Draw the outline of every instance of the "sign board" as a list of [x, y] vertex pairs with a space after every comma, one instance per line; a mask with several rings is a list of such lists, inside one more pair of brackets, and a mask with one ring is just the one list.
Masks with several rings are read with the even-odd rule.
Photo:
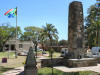
[[7, 58], [2, 58], [2, 63], [7, 63]]

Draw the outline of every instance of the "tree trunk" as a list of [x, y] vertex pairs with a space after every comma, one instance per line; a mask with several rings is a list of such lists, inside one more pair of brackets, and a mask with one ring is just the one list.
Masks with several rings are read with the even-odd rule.
[[36, 40], [35, 45], [36, 57], [37, 59], [37, 42]]
[[50, 75], [53, 75], [53, 56], [52, 45], [52, 37], [49, 37], [50, 41], [50, 54], [48, 55], [51, 55], [51, 63], [52, 65], [51, 64], [52, 74]]
[[44, 43], [42, 43], [42, 48], [44, 52]]

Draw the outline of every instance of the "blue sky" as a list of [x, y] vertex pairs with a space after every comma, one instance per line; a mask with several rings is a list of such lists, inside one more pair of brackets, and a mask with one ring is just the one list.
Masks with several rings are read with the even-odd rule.
[[54, 25], [55, 25], [55, 26], [57, 29], [59, 33], [59, 40], [63, 39], [67, 40], [68, 38], [68, 11], [69, 3], [73, 1], [81, 1], [83, 5], [84, 16], [87, 16], [87, 10], [90, 6], [96, 2], [96, 0], [0, 0], [0, 24], [5, 23], [9, 23], [13, 26], [16, 26], [16, 19], [14, 18], [10, 18], [10, 19], [5, 16], [4, 17], [4, 13], [8, 10], [12, 8], [16, 8], [17, 5], [18, 9], [18, 26], [20, 26], [22, 30], [23, 31], [24, 31], [24, 27], [31, 26], [35, 26], [40, 27], [45, 26], [46, 23], [50, 23]]

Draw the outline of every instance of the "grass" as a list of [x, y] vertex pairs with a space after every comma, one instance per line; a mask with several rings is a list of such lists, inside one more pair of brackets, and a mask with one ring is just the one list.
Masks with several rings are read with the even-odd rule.
[[0, 66], [0, 75], [3, 73], [1, 72], [5, 72], [9, 70], [13, 69], [15, 68], [6, 68], [2, 66]]
[[[24, 66], [23, 61], [27, 60], [26, 59], [26, 56], [18, 56], [18, 58], [16, 59], [12, 58], [13, 56], [14, 58], [14, 52], [11, 52], [10, 55], [11, 58], [6, 61], [8, 62], [6, 63], [1, 63], [2, 58], [1, 60], [2, 57], [7, 57], [7, 52], [0, 52], [0, 75], [2, 74], [2, 73], [15, 68], [17, 67]], [[54, 69], [54, 75], [99, 75], [96, 73], [91, 71], [87, 71], [73, 72], [68, 72], [68, 73], [60, 71], [56, 69]], [[46, 68], [42, 68], [38, 70], [38, 75], [51, 75], [51, 68], [44, 67]], [[55, 52], [53, 55], [54, 58], [57, 57], [61, 56], [60, 55], [60, 53]], [[45, 52], [48, 53], [50, 52]]]
[[[53, 58], [55, 58], [60, 57], [61, 53], [59, 52], [54, 52], [53, 54]], [[45, 51], [47, 55], [48, 54], [49, 55], [45, 57], [50, 58], [49, 53], [49, 51]], [[37, 51], [37, 54], [42, 54], [42, 51]], [[35, 53], [36, 53], [36, 52], [35, 51]]]
[[[46, 68], [42, 68], [38, 70], [38, 75], [51, 75], [51, 68], [44, 67]], [[66, 75], [66, 73], [58, 70], [54, 69], [54, 75]]]
[[17, 59], [13, 58], [7, 59], [7, 63], [1, 63], [1, 59], [2, 60], [0, 57], [0, 74], [1, 75], [1, 73], [2, 73], [9, 70], [17, 67], [24, 66], [23, 61], [27, 60], [26, 59], [26, 56], [18, 56], [18, 58]]
[[[91, 71], [85, 71], [73, 72], [63, 72], [56, 69], [54, 69], [54, 71], [53, 75], [100, 75], [96, 73]], [[38, 70], [38, 75], [51, 75], [51, 68], [44, 67], [46, 68], [42, 68]]]
[[81, 71], [77, 72], [69, 72], [65, 75], [93, 75], [93, 72], [91, 71]]
[[[55, 58], [60, 57], [61, 53], [59, 52], [54, 52], [53, 54], [53, 58]], [[47, 54], [49, 54], [49, 51], [46, 51]], [[47, 56], [47, 58], [50, 58], [50, 56]]]
[[7, 59], [9, 54], [9, 58], [14, 58], [15, 57], [15, 53], [13, 52], [0, 52], [0, 58], [4, 58], [5, 56]]
[[60, 57], [61, 53], [59, 52], [54, 52], [53, 57], [54, 58]]

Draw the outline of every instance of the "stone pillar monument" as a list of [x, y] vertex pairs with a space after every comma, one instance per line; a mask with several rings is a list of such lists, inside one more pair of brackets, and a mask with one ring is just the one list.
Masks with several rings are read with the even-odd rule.
[[83, 45], [84, 47], [83, 41], [84, 37], [84, 33], [83, 30], [84, 32], [83, 18], [83, 8], [82, 3], [77, 1], [72, 1], [74, 2], [70, 3], [69, 8], [69, 17], [68, 32], [68, 43], [69, 57], [72, 58], [79, 58], [80, 56], [80, 51], [83, 50]]
[[24, 75], [37, 75], [37, 69], [36, 64], [36, 60], [32, 47], [30, 47], [27, 57], [24, 69]]

